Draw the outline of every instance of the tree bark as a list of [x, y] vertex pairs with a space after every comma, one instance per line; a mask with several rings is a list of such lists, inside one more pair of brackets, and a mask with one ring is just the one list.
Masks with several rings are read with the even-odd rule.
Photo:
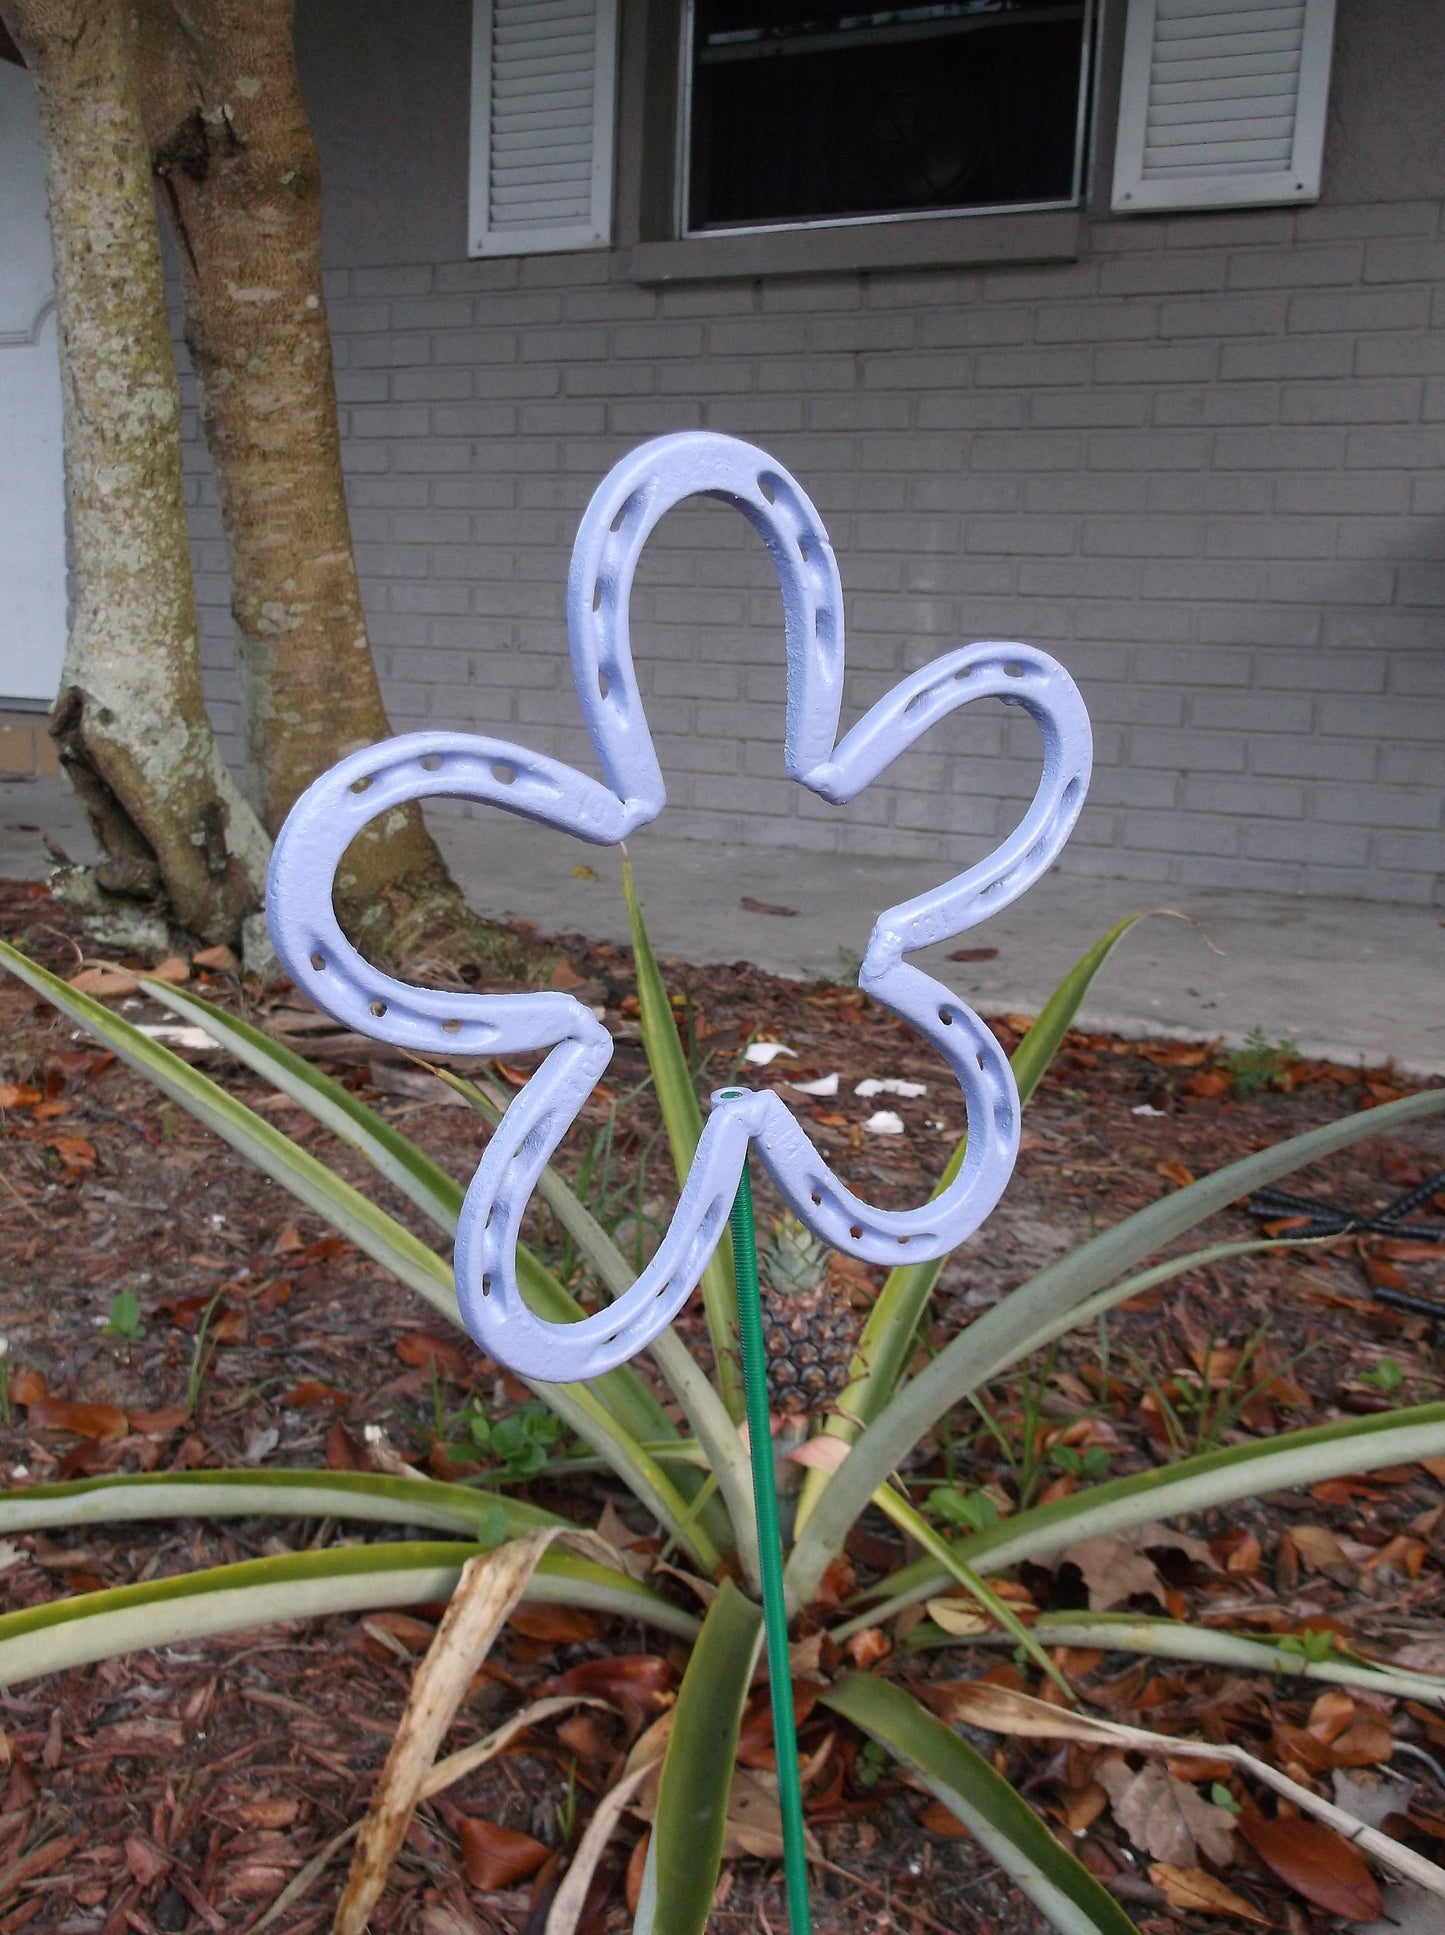
[[[178, 245], [186, 305], [186, 341], [196, 373], [230, 555], [233, 606], [245, 708], [249, 790], [260, 817], [274, 834], [300, 791], [341, 756], [389, 735], [359, 592], [343, 483], [331, 347], [322, 283], [320, 169], [299, 86], [292, 42], [293, 0], [143, 0], [143, 110], [156, 173]], [[418, 808], [376, 823], [351, 846], [337, 880], [338, 899], [364, 927], [407, 926], [419, 909], [432, 927], [449, 904], [454, 918], [468, 918]]]
[[150, 168], [136, 84], [134, 19], [124, 0], [0, 0], [0, 9], [34, 79], [44, 139], [61, 354], [68, 500], [72, 530], [74, 613], [52, 732], [108, 860], [96, 871], [102, 887], [165, 900], [177, 921], [206, 940], [235, 939], [242, 917], [259, 903], [269, 843], [220, 758], [202, 698], [193, 581], [183, 501], [179, 393], [167, 322]]

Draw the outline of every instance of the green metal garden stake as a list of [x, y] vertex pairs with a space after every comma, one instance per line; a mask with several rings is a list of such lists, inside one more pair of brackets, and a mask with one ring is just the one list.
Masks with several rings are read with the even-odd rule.
[[798, 1755], [771, 1434], [753, 1206], [748, 1164], [744, 1161], [730, 1218], [738, 1305], [738, 1317], [757, 1527], [759, 1556], [791, 1935], [810, 1935], [811, 1928], [805, 1836]]

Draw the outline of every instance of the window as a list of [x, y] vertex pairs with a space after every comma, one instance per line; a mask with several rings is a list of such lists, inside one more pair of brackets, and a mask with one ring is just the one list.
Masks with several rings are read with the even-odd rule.
[[1088, 0], [958, 0], [870, 10], [826, 0], [691, 0], [685, 44], [683, 232], [697, 235], [723, 229], [884, 219], [988, 209], [1070, 205], [1080, 198], [1090, 22]]

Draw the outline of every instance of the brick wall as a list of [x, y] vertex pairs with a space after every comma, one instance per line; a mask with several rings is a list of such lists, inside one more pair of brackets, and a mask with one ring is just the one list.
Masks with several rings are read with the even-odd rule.
[[[997, 635], [1038, 641], [1063, 658], [1083, 688], [1096, 726], [1096, 779], [1064, 870], [1140, 881], [1332, 894], [1428, 904], [1445, 898], [1440, 744], [1445, 736], [1445, 299], [1441, 201], [1421, 199], [1087, 224], [1084, 254], [1067, 267], [837, 276], [638, 288], [606, 253], [515, 260], [358, 263], [332, 272], [329, 289], [354, 529], [369, 618], [395, 726], [475, 726], [590, 765], [567, 669], [562, 601], [571, 539], [588, 494], [610, 464], [641, 438], [696, 425], [752, 437], [795, 472], [820, 509], [840, 559], [848, 622], [848, 719], [910, 668], [955, 643]], [[648, 546], [633, 601], [633, 649], [671, 795], [666, 830], [700, 838], [968, 859], [1009, 828], [1035, 783], [1034, 728], [992, 703], [955, 717], [848, 810], [825, 807], [781, 774], [782, 642], [778, 594], [764, 549], [735, 512], [704, 503], [671, 514]], [[192, 424], [202, 598], [218, 718], [234, 732], [223, 547]]]

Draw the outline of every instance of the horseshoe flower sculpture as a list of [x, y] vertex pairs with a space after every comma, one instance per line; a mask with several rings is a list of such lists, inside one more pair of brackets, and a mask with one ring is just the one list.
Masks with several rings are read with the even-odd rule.
[[[721, 434], [690, 432], [650, 441], [616, 465], [595, 494], [581, 522], [568, 578], [567, 615], [574, 684], [605, 781], [494, 736], [435, 731], [408, 734], [348, 756], [314, 784], [294, 807], [275, 845], [266, 905], [275, 949], [294, 982], [344, 1025], [378, 1039], [424, 1052], [500, 1056], [551, 1050], [492, 1135], [463, 1203], [454, 1259], [463, 1321], [478, 1345], [525, 1376], [554, 1383], [589, 1378], [630, 1359], [670, 1323], [698, 1282], [727, 1221], [750, 1144], [793, 1213], [833, 1248], [876, 1265], [924, 1260], [944, 1255], [980, 1226], [1001, 1195], [1018, 1152], [1019, 1100], [1009, 1065], [991, 1032], [957, 996], [903, 957], [963, 932], [1016, 900], [1053, 862], [1076, 822], [1090, 774], [1091, 738], [1084, 703], [1066, 670], [1029, 644], [986, 642], [951, 651], [902, 680], [838, 740], [844, 664], [843, 600], [836, 562], [819, 514], [795, 480], [760, 449]], [[981, 863], [877, 917], [859, 975], [859, 987], [926, 1037], [953, 1071], [967, 1103], [967, 1158], [948, 1189], [916, 1209], [889, 1211], [870, 1206], [841, 1182], [775, 1092], [717, 1091], [691, 1169], [661, 1246], [632, 1287], [609, 1308], [573, 1325], [543, 1322], [518, 1292], [514, 1251], [524, 1210], [543, 1169], [609, 1062], [613, 1040], [585, 1006], [564, 993], [460, 994], [407, 985], [364, 961], [342, 934], [332, 908], [333, 877], [344, 850], [369, 819], [410, 801], [443, 794], [486, 802], [600, 845], [614, 845], [661, 814], [666, 795], [631, 657], [628, 615], [633, 573], [646, 538], [669, 508], [696, 493], [737, 507], [767, 543], [782, 587], [788, 672], [784, 762], [790, 776], [838, 805], [853, 799], [928, 729], [963, 704], [991, 695], [1028, 711], [1042, 733], [1042, 771], [1035, 797], [1015, 831]]]

